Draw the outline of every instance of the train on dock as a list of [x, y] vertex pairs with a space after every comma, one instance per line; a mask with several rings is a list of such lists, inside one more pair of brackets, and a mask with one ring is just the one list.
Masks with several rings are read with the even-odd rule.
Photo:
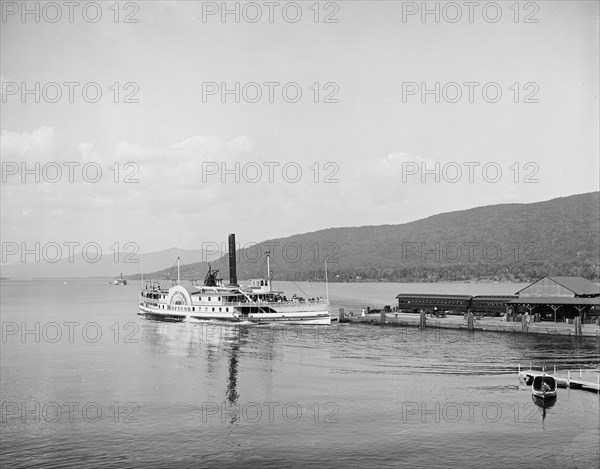
[[415, 312], [420, 310], [424, 310], [436, 314], [452, 313], [459, 314], [463, 314], [469, 311], [482, 316], [500, 316], [507, 313], [507, 303], [518, 297], [515, 295], [480, 295], [476, 296], [466, 295], [421, 294], [400, 294], [396, 296], [398, 303], [398, 309], [401, 311], [408, 311]]

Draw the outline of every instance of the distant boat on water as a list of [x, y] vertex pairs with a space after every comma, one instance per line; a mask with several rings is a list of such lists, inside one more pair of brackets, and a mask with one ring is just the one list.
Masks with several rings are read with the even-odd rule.
[[127, 285], [127, 281], [123, 276], [121, 272], [120, 277], [116, 277], [113, 282], [114, 285]]

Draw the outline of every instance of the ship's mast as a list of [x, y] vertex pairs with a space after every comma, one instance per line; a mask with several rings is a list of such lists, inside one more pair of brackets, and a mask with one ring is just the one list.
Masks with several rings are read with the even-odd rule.
[[177, 283], [179, 286], [180, 282], [180, 258], [178, 255], [177, 262]]
[[266, 254], [267, 266], [267, 276], [269, 287], [271, 286], [271, 281], [270, 262], [270, 251], [266, 251], [265, 254]]
[[325, 259], [324, 264], [325, 262], [325, 269], [326, 287], [326, 297], [328, 303], [329, 301], [328, 284], [328, 283], [327, 264]]

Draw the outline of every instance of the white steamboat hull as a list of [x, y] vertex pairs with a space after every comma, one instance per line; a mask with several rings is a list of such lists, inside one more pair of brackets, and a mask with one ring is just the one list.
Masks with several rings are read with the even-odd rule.
[[281, 324], [304, 325], [326, 325], [331, 323], [331, 317], [328, 311], [315, 312], [311, 312], [303, 313], [302, 312], [285, 314], [281, 313], [268, 313], [252, 314], [248, 316], [248, 320], [258, 323], [274, 323]]
[[175, 306], [168, 309], [162, 309], [151, 305], [139, 304], [139, 314], [146, 317], [160, 320], [177, 322], [190, 321], [206, 321], [215, 320], [231, 322], [235, 322], [248, 321], [260, 324], [272, 323], [296, 325], [326, 325], [331, 323], [331, 317], [330, 312], [326, 309], [318, 309], [307, 311], [303, 311], [299, 308], [285, 308], [285, 310], [274, 312], [251, 313], [247, 315], [243, 315], [236, 311], [232, 312], [204, 312], [192, 311], [192, 308], [188, 306]]

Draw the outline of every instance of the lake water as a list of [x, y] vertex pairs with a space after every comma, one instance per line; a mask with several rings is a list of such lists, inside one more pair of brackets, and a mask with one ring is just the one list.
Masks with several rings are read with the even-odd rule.
[[[121, 468], [126, 467], [502, 467], [597, 467], [600, 456], [599, 395], [588, 392], [560, 389], [556, 402], [545, 410], [532, 400], [531, 393], [517, 378], [517, 365], [557, 365], [559, 369], [597, 368], [600, 361], [600, 345], [598, 339], [472, 332], [439, 331], [342, 324], [314, 327], [237, 326], [208, 323], [161, 323], [137, 317], [138, 285], [115, 287], [102, 280], [2, 281], [1, 396], [2, 400], [1, 467]], [[394, 296], [401, 292], [487, 294], [515, 293], [522, 285], [492, 284], [358, 284], [329, 284], [332, 311], [394, 304]], [[286, 292], [325, 297], [325, 285], [281, 282], [274, 285]]]

